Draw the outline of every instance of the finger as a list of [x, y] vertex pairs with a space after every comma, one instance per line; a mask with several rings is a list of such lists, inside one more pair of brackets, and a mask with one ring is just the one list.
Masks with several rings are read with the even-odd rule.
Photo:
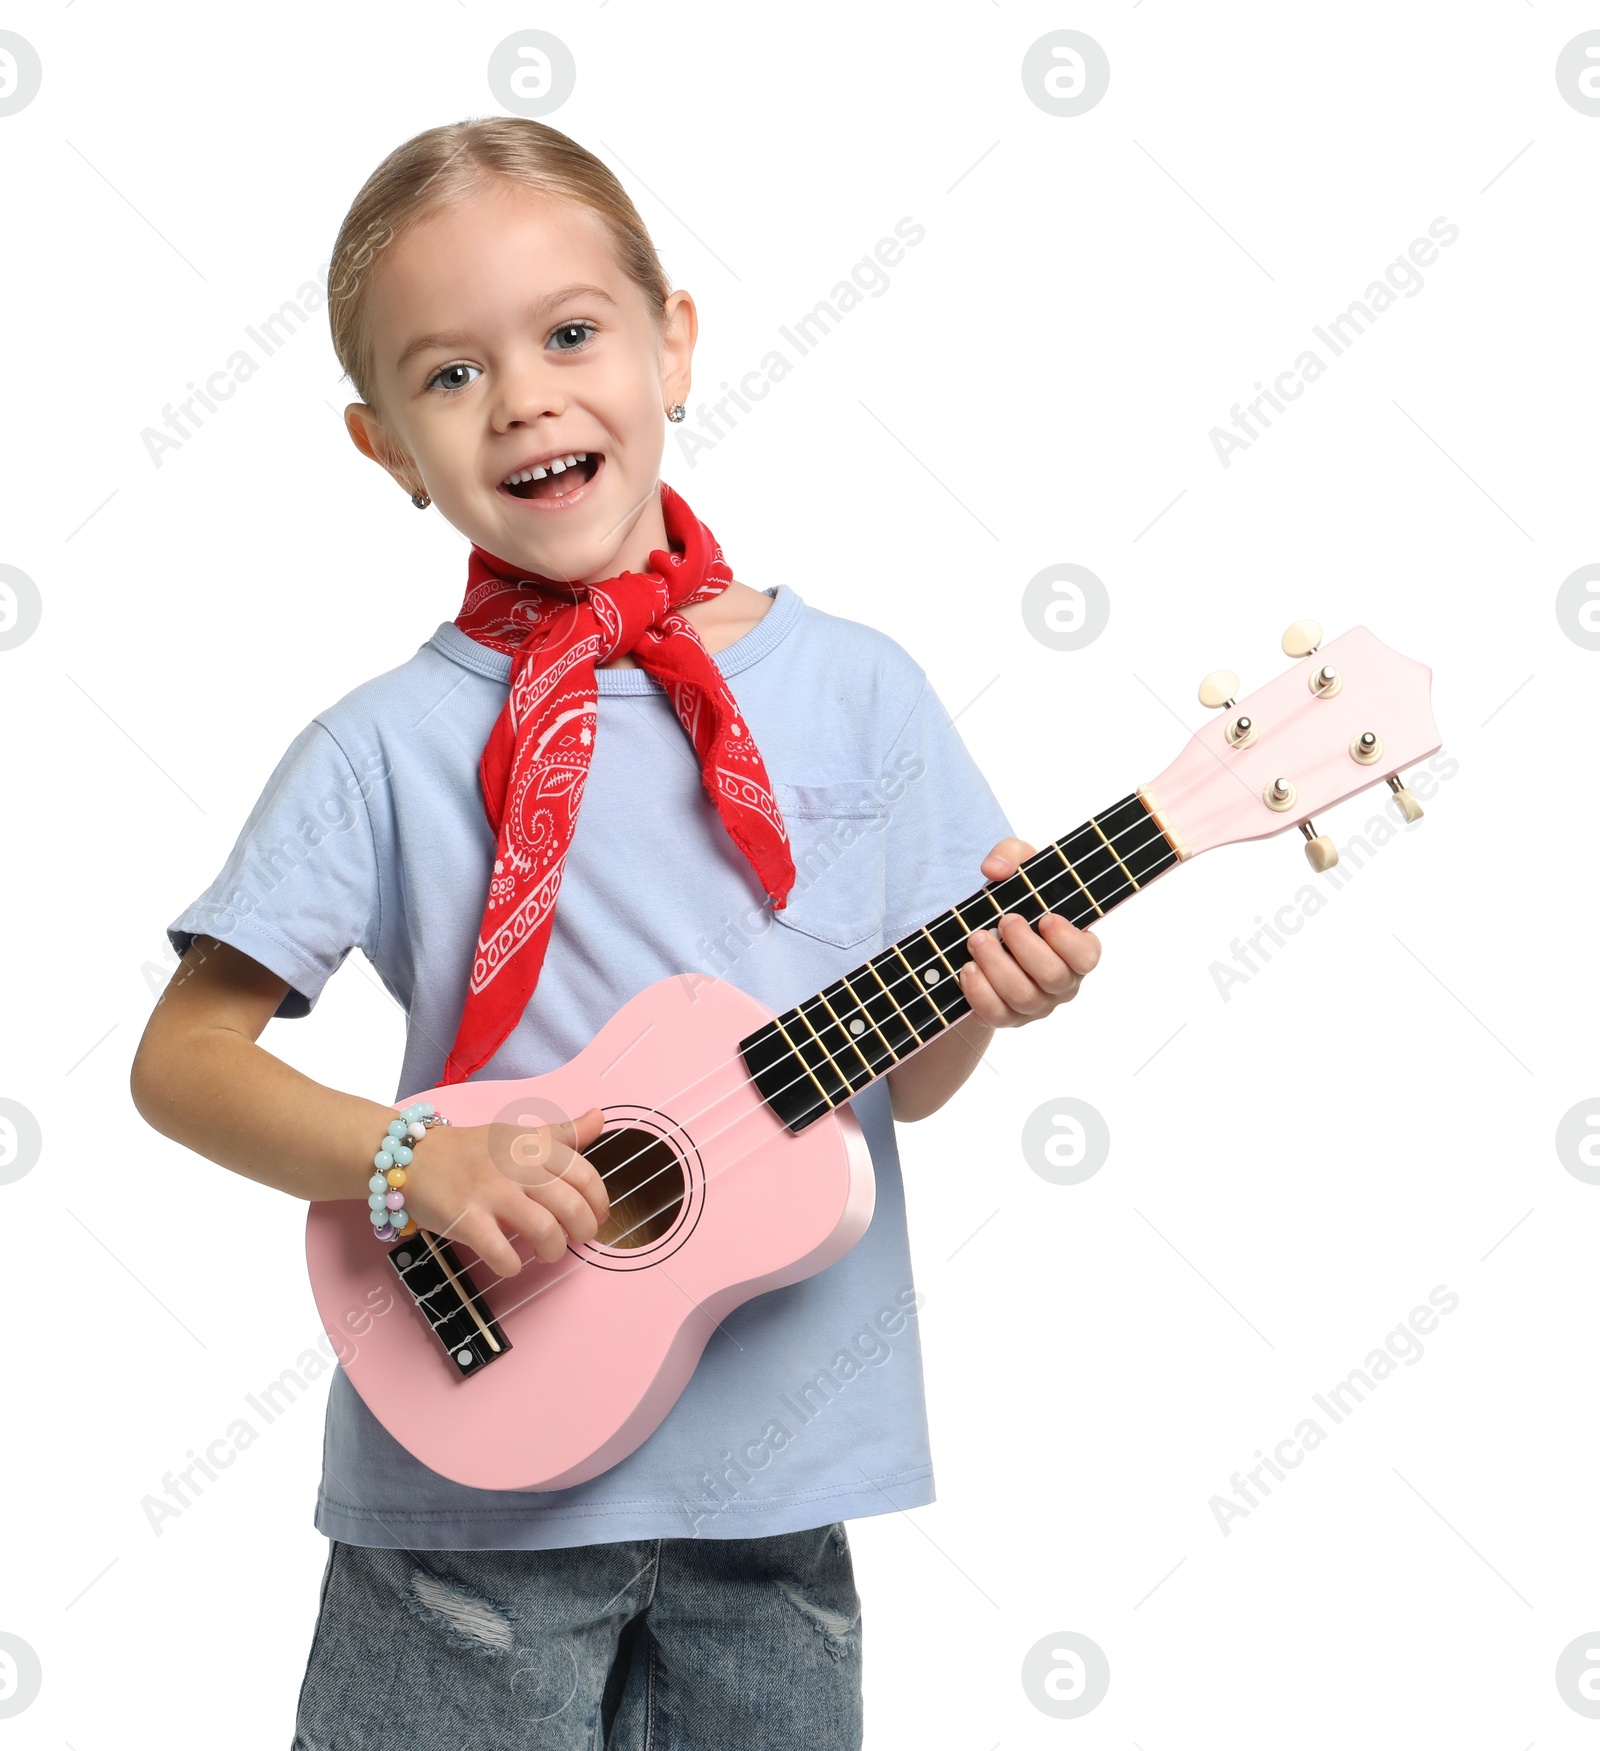
[[1041, 919], [1038, 926], [1039, 932], [1051, 946], [1080, 976], [1091, 972], [1098, 963], [1102, 949], [1100, 939], [1088, 930], [1076, 928], [1060, 914], [1050, 913]]
[[538, 1184], [545, 1175], [558, 1176], [575, 1151], [593, 1143], [604, 1128], [604, 1116], [597, 1106], [576, 1119], [565, 1119], [549, 1124], [491, 1125], [491, 1157], [507, 1176], [522, 1184]]
[[576, 1189], [593, 1211], [597, 1222], [605, 1222], [609, 1207], [606, 1190], [592, 1164], [563, 1140], [569, 1138], [588, 1148], [606, 1127], [606, 1116], [596, 1106], [575, 1118], [520, 1128], [505, 1123], [490, 1127], [490, 1157], [505, 1176], [523, 1187], [548, 1184], [552, 1180], [563, 1180]]
[[597, 1105], [574, 1119], [564, 1119], [550, 1125], [537, 1128], [553, 1143], [562, 1145], [569, 1151], [580, 1152], [598, 1139], [604, 1129], [605, 1122], [603, 1112]]
[[1015, 873], [1019, 864], [1035, 854], [1035, 848], [1016, 837], [1009, 837], [999, 842], [981, 862], [980, 867], [983, 874], [991, 880], [998, 880]]
[[997, 931], [1019, 966], [1044, 992], [1059, 999], [1077, 990], [1078, 974], [1041, 933], [1030, 926], [1020, 914], [1009, 914], [997, 922]]
[[484, 1263], [502, 1277], [515, 1276], [522, 1268], [523, 1261], [492, 1215], [480, 1210], [474, 1210], [453, 1227], [452, 1234], [472, 1249]]
[[973, 961], [962, 966], [960, 977], [961, 989], [973, 1013], [990, 1027], [997, 1028], [1015, 1025], [1017, 1019], [997, 994], [980, 967]]
[[[580, 1151], [596, 1142], [604, 1130], [605, 1120], [601, 1109], [597, 1107], [562, 1127], [551, 1127], [550, 1153], [545, 1165], [546, 1171], [563, 1181], [584, 1199], [597, 1224], [606, 1220], [609, 1214], [609, 1197], [602, 1174]], [[565, 1130], [571, 1141], [553, 1134]]]
[[495, 1214], [507, 1228], [514, 1230], [531, 1249], [535, 1257], [541, 1262], [550, 1263], [562, 1257], [567, 1245], [567, 1234], [560, 1220], [532, 1196], [508, 1185], [508, 1196], [496, 1206]]
[[521, 1188], [524, 1194], [548, 1212], [575, 1241], [584, 1242], [593, 1239], [600, 1219], [588, 1198], [576, 1187], [561, 1177], [539, 1184]]
[[[979, 930], [972, 954], [1002, 1002], [1018, 1016], [1039, 1016], [1067, 992], [1056, 993], [1042, 982], [1048, 978], [1052, 987], [1063, 973], [1077, 978], [1049, 945], [1037, 939], [1020, 914], [1008, 914], [1008, 918], [997, 919], [993, 930]], [[1029, 965], [1038, 965], [1039, 979], [1029, 972]], [[1039, 956], [1050, 956], [1046, 964]]]
[[608, 1192], [602, 1174], [587, 1157], [568, 1150], [566, 1159], [560, 1168], [560, 1178], [580, 1196], [594, 1215], [597, 1223], [607, 1220], [610, 1209]]

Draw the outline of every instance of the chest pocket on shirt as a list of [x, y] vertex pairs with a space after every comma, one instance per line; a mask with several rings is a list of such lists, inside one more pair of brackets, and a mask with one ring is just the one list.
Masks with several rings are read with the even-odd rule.
[[785, 822], [797, 876], [785, 908], [773, 914], [779, 925], [837, 947], [848, 948], [864, 941], [880, 930], [886, 907], [884, 835], [890, 809], [878, 780], [864, 779], [812, 784], [775, 783], [774, 792]]

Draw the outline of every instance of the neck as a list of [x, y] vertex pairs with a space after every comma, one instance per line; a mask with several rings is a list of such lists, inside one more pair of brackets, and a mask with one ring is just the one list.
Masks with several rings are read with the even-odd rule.
[[[627, 572], [647, 572], [651, 553], [658, 550], [681, 551], [684, 543], [669, 540], [662, 505], [659, 476], [643, 499], [629, 510], [607, 533], [607, 540], [626, 524], [625, 531], [608, 558], [595, 559], [591, 553], [569, 570], [550, 560], [528, 560], [499, 556], [480, 543], [474, 544], [488, 569], [509, 582], [525, 576], [543, 579], [542, 589], [550, 595], [581, 599], [591, 585], [602, 584]], [[575, 555], [563, 555], [571, 562]]]
[[669, 538], [662, 505], [661, 482], [658, 476], [642, 500], [620, 522], [627, 524], [626, 532], [606, 569], [597, 570], [585, 583], [601, 583], [626, 571], [641, 572], [648, 570], [651, 553], [660, 550], [682, 550], [682, 541], [674, 543]]
[[967, 937], [1007, 912], [1019, 912], [1032, 923], [1050, 910], [1082, 928], [1095, 922], [1175, 864], [1179, 856], [1136, 792], [1037, 853], [1012, 876], [989, 884], [740, 1042], [740, 1051], [762, 1098], [790, 1130], [797, 1132], [857, 1094], [971, 1012], [958, 982], [960, 967], [971, 958]]

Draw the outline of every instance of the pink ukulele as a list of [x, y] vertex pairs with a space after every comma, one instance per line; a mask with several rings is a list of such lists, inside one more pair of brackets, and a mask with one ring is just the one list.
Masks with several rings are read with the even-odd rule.
[[501, 1280], [464, 1247], [423, 1231], [388, 1247], [375, 1243], [364, 1200], [313, 1203], [306, 1248], [319, 1313], [363, 1401], [391, 1434], [428, 1467], [462, 1485], [539, 1491], [586, 1481], [624, 1458], [653, 1432], [682, 1392], [717, 1322], [746, 1299], [822, 1271], [857, 1242], [873, 1214], [874, 1182], [869, 1152], [848, 1100], [968, 1012], [956, 978], [969, 932], [1010, 909], [1034, 919], [1050, 908], [1085, 926], [1199, 851], [1300, 826], [1313, 867], [1330, 868], [1337, 854], [1307, 817], [1385, 777], [1409, 822], [1422, 811], [1396, 772], [1440, 748], [1429, 700], [1431, 673], [1358, 627], [1319, 652], [1320, 627], [1298, 621], [1282, 641], [1295, 666], [1240, 705], [1235, 675], [1220, 670], [1201, 685], [1201, 703], [1222, 709], [1161, 775], [1031, 858], [1014, 877], [989, 885], [779, 1017], [733, 986], [694, 973], [661, 980], [628, 1002], [566, 1067], [535, 1079], [467, 1081], [397, 1101], [431, 1100], [455, 1125], [540, 1124], [599, 1105], [610, 1123], [587, 1155], [605, 1177], [612, 1213], [594, 1242]]

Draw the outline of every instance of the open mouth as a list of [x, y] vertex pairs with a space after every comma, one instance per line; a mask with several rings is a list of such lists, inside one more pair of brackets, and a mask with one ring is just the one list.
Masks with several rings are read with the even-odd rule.
[[524, 501], [556, 501], [575, 496], [596, 477], [604, 460], [600, 452], [566, 454], [518, 471], [501, 483], [499, 490]]

